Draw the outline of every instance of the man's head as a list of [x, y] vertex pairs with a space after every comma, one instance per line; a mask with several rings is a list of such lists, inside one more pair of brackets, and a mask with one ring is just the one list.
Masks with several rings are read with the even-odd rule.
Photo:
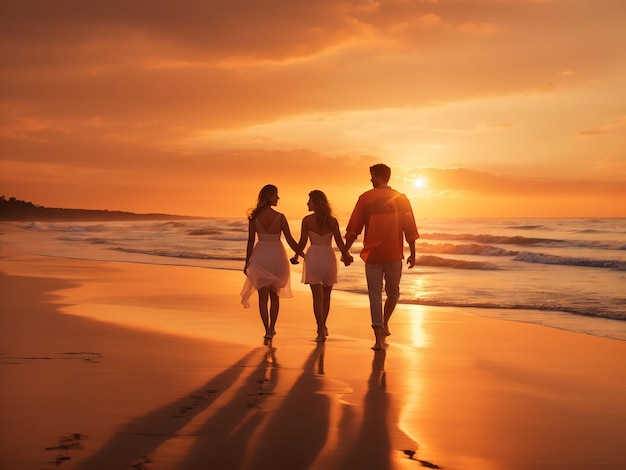
[[391, 168], [384, 164], [380, 163], [374, 165], [370, 167], [371, 181], [374, 188], [381, 186], [385, 186], [388, 184], [391, 174]]

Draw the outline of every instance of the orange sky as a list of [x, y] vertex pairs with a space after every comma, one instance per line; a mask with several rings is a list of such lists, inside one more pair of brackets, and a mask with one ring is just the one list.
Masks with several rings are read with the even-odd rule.
[[[312, 1], [190, 0], [166, 1], [0, 0], [0, 193], [46, 206], [157, 212], [205, 216], [243, 216], [263, 184], [272, 183], [280, 187], [279, 209], [295, 219], [305, 214], [308, 190], [323, 189], [340, 215], [350, 212], [359, 194], [370, 187], [368, 165], [383, 161], [393, 168], [391, 186], [409, 194], [417, 217], [454, 216], [626, 216], [626, 3], [622, 0], [318, 0]], [[424, 186], [413, 185], [421, 177]]]

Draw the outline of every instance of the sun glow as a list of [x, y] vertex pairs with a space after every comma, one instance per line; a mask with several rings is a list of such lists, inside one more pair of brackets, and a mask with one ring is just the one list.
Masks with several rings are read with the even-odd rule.
[[413, 185], [417, 188], [422, 188], [426, 186], [426, 182], [425, 179], [420, 177], [414, 180]]

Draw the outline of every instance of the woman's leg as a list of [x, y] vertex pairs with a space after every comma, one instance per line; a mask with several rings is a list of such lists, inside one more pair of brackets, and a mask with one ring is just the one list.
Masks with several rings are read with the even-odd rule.
[[324, 335], [328, 337], [328, 330], [326, 324], [330, 309], [330, 303], [332, 290], [333, 286], [331, 285], [329, 286], [323, 286], [323, 323]]
[[259, 310], [261, 319], [265, 329], [265, 337], [268, 338], [270, 334], [270, 327], [268, 309], [268, 300], [270, 292], [269, 288], [265, 287], [258, 290], [259, 306]]
[[324, 314], [324, 287], [320, 284], [310, 285], [312, 294], [313, 306], [313, 310], [317, 326], [317, 336], [314, 340], [319, 342], [325, 340], [324, 323], [325, 325]]
[[269, 330], [269, 334], [272, 338], [276, 333], [275, 326], [277, 321], [279, 310], [279, 298], [276, 292], [271, 289], [269, 293], [270, 303], [270, 311], [269, 318], [270, 316]]

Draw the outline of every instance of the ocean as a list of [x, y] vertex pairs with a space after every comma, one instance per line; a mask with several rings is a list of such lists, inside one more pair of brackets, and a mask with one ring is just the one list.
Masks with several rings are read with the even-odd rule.
[[[626, 218], [518, 219], [422, 219], [417, 221], [420, 235], [417, 245], [417, 264], [412, 270], [404, 269], [401, 287], [401, 303], [436, 306], [453, 306], [471, 313], [512, 321], [529, 322], [576, 332], [626, 341]], [[170, 265], [242, 271], [248, 234], [246, 218], [211, 218], [178, 220], [118, 222], [12, 222], [17, 229], [0, 234], [0, 241], [40, 255], [82, 259]], [[360, 237], [351, 250], [356, 262], [346, 269], [340, 262], [339, 279], [335, 289], [366, 295], [363, 264], [358, 256]], [[292, 268], [292, 283], [300, 281], [301, 264]], [[298, 238], [300, 220], [290, 220], [291, 231]]]

